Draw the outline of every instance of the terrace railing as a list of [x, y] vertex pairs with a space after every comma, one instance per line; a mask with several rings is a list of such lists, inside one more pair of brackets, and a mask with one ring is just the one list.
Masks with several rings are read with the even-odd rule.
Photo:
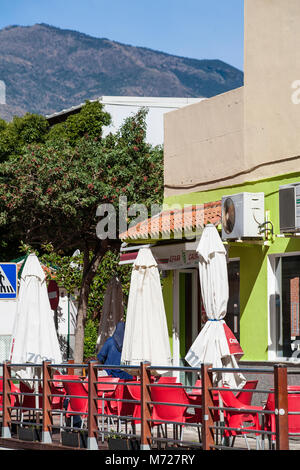
[[[64, 447], [65, 442], [63, 436], [67, 433], [78, 438], [74, 447], [79, 447], [81, 438], [83, 447], [92, 450], [108, 450], [108, 442], [121, 438], [131, 445], [131, 449], [138, 447], [142, 450], [180, 448], [192, 450], [220, 450], [229, 448], [232, 443], [231, 435], [237, 434], [238, 443], [233, 449], [244, 449], [253, 448], [266, 449], [266, 440], [270, 440], [268, 448], [279, 450], [288, 450], [291, 442], [296, 443], [300, 433], [289, 431], [289, 421], [298, 415], [300, 420], [300, 388], [294, 387], [293, 394], [299, 393], [299, 409], [289, 411], [289, 394], [288, 379], [291, 372], [287, 366], [279, 364], [272, 367], [240, 368], [239, 372], [258, 376], [267, 375], [273, 377], [274, 387], [247, 391], [258, 396], [274, 394], [274, 408], [257, 407], [256, 413], [259, 417], [260, 428], [228, 427], [227, 413], [253, 413], [253, 408], [236, 408], [225, 406], [222, 400], [216, 401], [216, 396], [221, 396], [220, 392], [229, 390], [235, 393], [241, 390], [224, 388], [213, 384], [213, 374], [224, 370], [213, 368], [205, 363], [201, 368], [179, 367], [157, 367], [144, 362], [139, 366], [123, 366], [130, 374], [138, 376], [139, 381], [125, 382], [118, 382], [120, 394], [99, 394], [98, 389], [105, 380], [99, 374], [102, 369], [119, 369], [120, 366], [103, 366], [94, 361], [87, 364], [53, 364], [46, 362], [34, 366], [36, 371], [35, 378], [31, 379], [33, 391], [20, 391], [20, 380], [15, 373], [16, 369], [32, 367], [32, 364], [13, 364], [6, 362], [0, 365], [2, 369], [2, 386], [0, 390], [1, 430], [0, 447], [21, 448], [59, 449]], [[59, 408], [53, 406], [53, 400], [62, 398], [61, 393], [53, 391], [53, 384], [59, 380], [63, 383], [77, 383], [78, 379], [73, 373], [81, 369], [80, 383], [84, 384], [86, 391], [80, 395], [73, 395], [66, 393]], [[197, 376], [201, 381], [201, 385], [197, 387], [178, 383], [168, 384], [156, 381], [156, 373], [163, 375], [166, 371], [170, 376], [178, 373]], [[194, 398], [180, 402], [168, 401], [167, 392], [161, 401], [154, 401], [154, 388], [168, 391], [179, 389], [189, 393], [194, 388]], [[153, 409], [161, 406], [172, 410], [182, 408], [184, 412], [180, 421], [173, 416], [168, 419], [168, 413], [161, 419], [153, 416]], [[79, 411], [67, 409], [66, 404], [71, 398], [76, 398], [86, 404]], [[35, 442], [25, 441], [22, 433], [23, 429], [35, 430]], [[80, 416], [82, 426], [78, 427], [67, 419], [70, 412], [74, 417]], [[130, 385], [139, 392], [133, 397], [129, 394], [122, 393]], [[266, 427], [265, 423], [269, 418], [275, 426]], [[25, 397], [31, 397], [31, 404], [26, 406]], [[125, 404], [129, 405], [126, 414], [121, 414]], [[235, 373], [237, 369], [226, 369], [226, 373]], [[57, 379], [52, 378], [58, 370], [61, 374]], [[178, 429], [185, 429], [184, 435], [178, 433]], [[137, 412], [133, 412], [135, 404], [139, 407]], [[300, 374], [300, 369], [293, 373]], [[248, 439], [243, 439], [247, 433]]]

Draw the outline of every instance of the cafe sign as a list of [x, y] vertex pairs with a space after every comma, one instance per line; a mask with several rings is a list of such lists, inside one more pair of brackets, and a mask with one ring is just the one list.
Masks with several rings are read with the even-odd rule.
[[164, 270], [172, 270], [190, 268], [198, 267], [199, 261], [198, 255], [196, 251], [196, 247], [194, 243], [185, 243], [181, 244], [153, 247], [152, 252], [158, 264], [159, 269]]

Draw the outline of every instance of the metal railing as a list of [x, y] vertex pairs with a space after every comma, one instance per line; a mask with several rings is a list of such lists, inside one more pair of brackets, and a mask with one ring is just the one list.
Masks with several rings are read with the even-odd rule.
[[[26, 448], [62, 448], [64, 435], [83, 438], [86, 449], [107, 449], [110, 441], [119, 438], [129, 439], [133, 448], [133, 443], [143, 450], [162, 448], [181, 448], [197, 450], [254, 448], [265, 449], [265, 439], [269, 439], [269, 448], [279, 450], [288, 450], [292, 438], [296, 440], [300, 433], [289, 431], [289, 420], [300, 413], [300, 409], [288, 411], [289, 390], [288, 385], [289, 369], [281, 364], [266, 368], [241, 368], [237, 370], [243, 374], [272, 375], [275, 386], [271, 389], [242, 390], [247, 393], [274, 395], [274, 408], [268, 409], [264, 406], [257, 407], [245, 406], [234, 408], [222, 403], [222, 391], [240, 392], [240, 389], [230, 389], [213, 385], [213, 374], [221, 372], [236, 374], [236, 369], [214, 369], [209, 365], [203, 364], [201, 368], [181, 367], [156, 367], [144, 362], [139, 366], [121, 366], [128, 372], [138, 376], [138, 381], [118, 381], [114, 393], [100, 392], [102, 385], [108, 383], [99, 374], [102, 369], [120, 369], [120, 366], [99, 365], [96, 361], [85, 364], [53, 364], [46, 362], [35, 366], [36, 378], [26, 379], [32, 383], [32, 391], [20, 390], [21, 379], [17, 377], [14, 370], [33, 366], [29, 364], [13, 364], [6, 362], [1, 365], [2, 369], [2, 387], [0, 391], [0, 402], [2, 406], [0, 447], [23, 447], [22, 432], [26, 429], [34, 430], [40, 442], [26, 443]], [[201, 386], [157, 382], [155, 374], [163, 374], [167, 372], [171, 375], [178, 373], [197, 375], [201, 381]], [[228, 416], [236, 414], [258, 416], [259, 426], [229, 426]], [[68, 385], [79, 381], [85, 388], [75, 395], [66, 392]], [[82, 408], [77, 410], [67, 406], [68, 400], [81, 400]], [[182, 401], [173, 397], [171, 401], [168, 393], [173, 390], [180, 390]], [[167, 392], [159, 401], [154, 399], [156, 390], [162, 388]], [[129, 394], [129, 386], [136, 388], [137, 393]], [[174, 408], [183, 410], [178, 413], [179, 419], [173, 414]], [[78, 415], [81, 421], [80, 425], [73, 423]], [[82, 370], [79, 378], [73, 374], [78, 370]], [[159, 408], [165, 412], [163, 417], [159, 416]], [[298, 390], [292, 391], [300, 396], [300, 381]], [[274, 425], [267, 427], [266, 422], [271, 420]], [[59, 391], [58, 382], [60, 382], [64, 395]], [[60, 401], [60, 406], [54, 406], [54, 400]], [[166, 411], [169, 407], [172, 412], [169, 417]], [[26, 407], [27, 396], [32, 400]], [[54, 379], [57, 370], [62, 373]], [[231, 447], [237, 437], [238, 444]], [[74, 447], [80, 445], [79, 439]], [[216, 403], [216, 393], [219, 399]]]

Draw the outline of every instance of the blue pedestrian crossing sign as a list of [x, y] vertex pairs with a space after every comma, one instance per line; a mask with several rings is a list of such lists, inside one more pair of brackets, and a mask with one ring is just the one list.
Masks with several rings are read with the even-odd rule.
[[16, 299], [17, 295], [17, 265], [12, 263], [0, 263], [0, 299]]

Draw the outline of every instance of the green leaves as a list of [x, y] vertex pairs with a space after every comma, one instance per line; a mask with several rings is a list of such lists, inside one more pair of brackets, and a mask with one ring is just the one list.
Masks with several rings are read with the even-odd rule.
[[109, 113], [105, 112], [101, 103], [97, 101], [93, 102], [86, 101], [86, 103], [79, 113], [70, 116], [62, 123], [57, 124], [52, 127], [47, 138], [49, 143], [53, 143], [65, 140], [70, 145], [74, 147], [82, 137], [96, 141], [101, 139], [103, 126], [107, 126], [112, 122]]
[[[91, 321], [87, 350], [89, 351], [94, 339], [101, 312], [105, 290], [112, 275], [118, 275], [122, 283], [125, 296], [129, 293], [130, 267], [118, 265], [120, 240], [116, 231], [107, 245], [96, 237], [96, 226], [99, 221], [96, 216], [98, 205], [112, 203], [117, 216], [119, 211], [119, 196], [126, 197], [128, 207], [135, 203], [144, 204], [149, 210], [152, 203], [161, 203], [163, 195], [163, 153], [161, 147], [153, 147], [146, 142], [146, 112], [143, 108], [137, 114], [126, 119], [117, 133], [102, 138], [102, 127], [110, 123], [110, 117], [99, 102], [86, 104], [78, 114], [69, 117], [64, 123], [55, 125], [48, 134], [43, 118], [32, 116], [19, 118], [0, 131], [0, 148], [10, 132], [14, 137], [7, 141], [6, 153], [10, 156], [0, 164], [0, 233], [2, 241], [6, 243], [5, 249], [18, 246], [22, 240], [25, 247], [29, 246], [40, 253], [40, 260], [56, 267], [56, 281], [70, 292], [80, 291], [83, 284], [88, 297], [87, 310], [81, 310], [82, 322]], [[101, 261], [99, 268], [88, 267], [90, 276], [83, 276], [83, 254], [74, 260], [72, 254], [77, 249], [90, 255], [90, 260], [96, 258]], [[74, 269], [74, 262], [79, 267]]]
[[4, 161], [12, 155], [22, 152], [23, 147], [27, 144], [43, 142], [45, 141], [45, 137], [48, 131], [49, 125], [46, 119], [42, 116], [34, 114], [27, 113], [22, 117], [15, 116], [12, 122], [4, 125], [2, 119], [0, 122], [0, 162]]

